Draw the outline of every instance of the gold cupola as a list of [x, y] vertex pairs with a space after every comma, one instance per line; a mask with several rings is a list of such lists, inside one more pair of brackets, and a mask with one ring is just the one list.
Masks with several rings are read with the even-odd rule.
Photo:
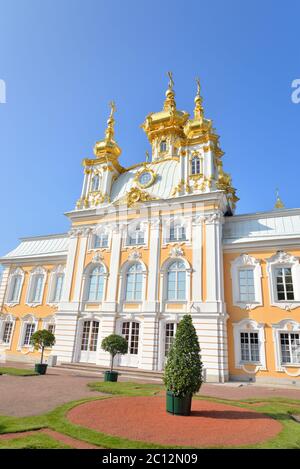
[[117, 160], [121, 153], [121, 149], [117, 144], [114, 139], [114, 126], [115, 122], [114, 115], [116, 108], [115, 104], [112, 100], [110, 103], [110, 113], [109, 117], [107, 121], [107, 127], [105, 131], [105, 137], [102, 141], [97, 141], [94, 147], [94, 153], [96, 158], [100, 159], [105, 158], [105, 160]]
[[173, 76], [171, 72], [168, 72], [169, 79], [168, 88], [165, 95], [166, 97], [164, 103], [163, 110], [155, 113], [148, 114], [144, 122], [141, 126], [145, 132], [152, 147], [152, 155], [153, 159], [158, 159], [168, 157], [176, 156], [176, 150], [180, 145], [181, 140], [185, 138], [184, 131], [184, 126], [189, 116], [187, 112], [177, 110], [176, 106], [174, 86]]

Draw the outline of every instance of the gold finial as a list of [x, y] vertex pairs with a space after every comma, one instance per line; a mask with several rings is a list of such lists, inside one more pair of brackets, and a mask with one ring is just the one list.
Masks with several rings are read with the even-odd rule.
[[174, 87], [173, 73], [170, 71], [168, 71], [167, 74], [169, 78], [168, 89], [172, 91], [173, 91]]
[[275, 209], [281, 209], [285, 207], [284, 204], [281, 199], [279, 195], [279, 190], [277, 187], [275, 191], [276, 196]]
[[110, 113], [109, 117], [107, 121], [107, 128], [105, 132], [105, 138], [106, 142], [112, 141], [114, 136], [114, 122], [115, 122], [114, 118], [114, 114], [116, 110], [116, 106], [114, 101], [112, 101], [109, 103], [110, 109]]
[[168, 88], [166, 92], [166, 98], [164, 104], [164, 108], [162, 108], [166, 111], [170, 111], [172, 115], [173, 114], [175, 113], [176, 109], [174, 86], [173, 73], [169, 71], [168, 73], [167, 71], [168, 78], [169, 76]]
[[197, 90], [195, 99], [194, 118], [198, 120], [202, 120], [204, 111], [203, 109], [202, 102], [202, 98], [200, 94], [200, 80], [198, 77], [196, 78]]

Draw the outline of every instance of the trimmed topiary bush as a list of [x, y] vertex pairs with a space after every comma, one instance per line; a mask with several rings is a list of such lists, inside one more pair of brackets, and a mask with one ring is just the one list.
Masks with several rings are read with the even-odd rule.
[[43, 357], [45, 348], [52, 347], [55, 343], [55, 338], [54, 334], [49, 331], [45, 329], [37, 331], [36, 332], [32, 334], [31, 341], [30, 341], [32, 346], [33, 345], [35, 349], [39, 350], [40, 348], [41, 352], [41, 359], [40, 364], [43, 364]]
[[175, 337], [168, 355], [164, 373], [164, 383], [168, 391], [170, 391], [177, 397], [191, 396], [195, 393], [199, 391], [202, 383], [202, 364], [200, 354], [200, 348], [198, 339], [195, 328], [193, 325], [191, 315], [185, 315], [178, 325]]
[[102, 340], [102, 342], [101, 346], [103, 350], [109, 352], [111, 356], [111, 362], [110, 371], [112, 374], [113, 368], [113, 364], [115, 355], [120, 354], [126, 354], [128, 350], [128, 344], [125, 338], [119, 335], [115, 334], [111, 334]]

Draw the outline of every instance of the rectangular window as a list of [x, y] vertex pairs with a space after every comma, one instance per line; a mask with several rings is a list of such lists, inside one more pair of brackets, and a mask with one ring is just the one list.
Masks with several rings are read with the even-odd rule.
[[255, 301], [254, 277], [254, 273], [253, 269], [240, 269], [239, 272], [239, 294], [240, 302], [250, 303]]
[[282, 268], [276, 268], [275, 271], [276, 286], [277, 292], [277, 297], [278, 301], [281, 301], [294, 300], [294, 294], [292, 277], [291, 268], [288, 268], [284, 267]]
[[169, 241], [171, 242], [182, 241], [186, 241], [186, 237], [185, 228], [186, 227], [177, 225], [172, 224], [170, 227], [169, 236]]
[[281, 364], [300, 364], [300, 333], [285, 332], [287, 333], [280, 333], [281, 360]]
[[93, 248], [95, 249], [100, 248], [104, 248], [108, 247], [108, 234], [102, 233], [99, 235], [94, 235], [93, 240]]
[[23, 342], [23, 346], [29, 346], [32, 335], [35, 331], [35, 324], [33, 323], [27, 323], [25, 326], [25, 332]]
[[56, 275], [55, 280], [55, 286], [53, 296], [53, 302], [59, 302], [61, 298], [63, 284], [64, 276], [63, 274], [59, 274], [61, 275]]
[[55, 324], [48, 324], [47, 329], [47, 330], [53, 334], [55, 333]]
[[166, 324], [165, 339], [165, 356], [167, 356], [170, 350], [171, 345], [174, 339], [175, 331], [175, 324], [173, 323], [168, 323]]
[[35, 303], [40, 303], [42, 299], [42, 290], [43, 286], [44, 276], [39, 274], [35, 274], [32, 279], [32, 284], [30, 296], [30, 302]]
[[10, 292], [8, 300], [10, 302], [17, 302], [19, 298], [20, 289], [21, 285], [22, 277], [19, 275], [15, 275], [12, 279], [12, 283], [11, 285]]
[[2, 340], [3, 343], [5, 344], [9, 344], [10, 342], [12, 331], [13, 326], [13, 322], [11, 321], [6, 321], [4, 325]]
[[256, 363], [260, 361], [259, 348], [259, 344], [258, 333], [256, 332], [241, 332], [240, 334], [241, 348], [241, 361], [248, 362], [254, 362]]

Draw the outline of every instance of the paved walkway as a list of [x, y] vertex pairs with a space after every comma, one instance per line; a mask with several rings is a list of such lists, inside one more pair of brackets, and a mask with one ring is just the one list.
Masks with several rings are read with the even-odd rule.
[[[58, 406], [71, 401], [87, 397], [94, 397], [100, 394], [94, 391], [90, 391], [86, 384], [102, 380], [102, 378], [99, 374], [87, 373], [81, 373], [77, 371], [67, 371], [62, 369], [50, 368], [45, 376], [29, 376], [23, 377], [4, 375], [0, 376], [0, 415], [25, 416], [37, 415], [51, 410]], [[218, 384], [204, 384], [201, 389], [200, 395], [230, 399], [245, 399], [251, 397], [265, 398], [274, 397], [285, 397], [300, 400], [300, 389], [290, 389], [272, 386], [266, 387], [258, 386], [251, 384], [247, 385], [233, 384], [229, 383], [224, 385]], [[130, 381], [128, 378], [121, 378], [121, 381]], [[144, 380], [135, 380], [141, 382], [147, 382]]]

